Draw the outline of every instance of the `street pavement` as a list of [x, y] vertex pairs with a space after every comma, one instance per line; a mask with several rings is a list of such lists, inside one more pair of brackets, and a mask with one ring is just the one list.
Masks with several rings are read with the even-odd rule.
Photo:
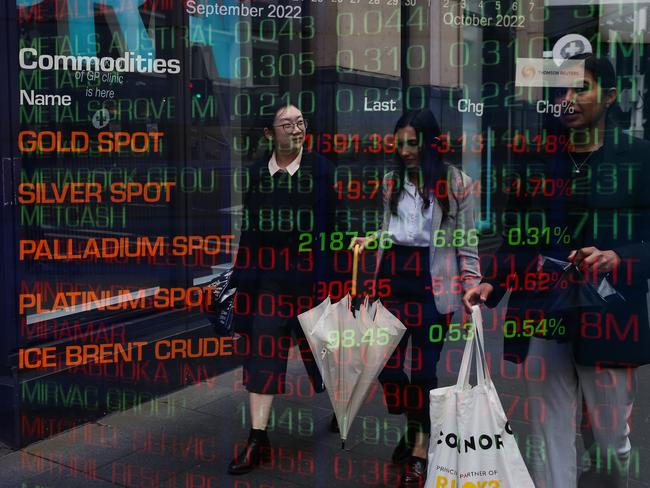
[[[344, 450], [337, 434], [328, 430], [332, 412], [327, 394], [312, 395], [299, 378], [305, 372], [301, 363], [295, 356], [289, 363], [288, 378], [294, 393], [276, 397], [268, 431], [273, 449], [272, 463], [245, 475], [234, 477], [225, 472], [238, 444], [245, 442], [250, 428], [246, 393], [241, 386], [241, 367], [125, 411], [115, 413], [18, 450], [0, 447], [0, 487], [23, 488], [106, 488], [110, 487], [169, 488], [207, 488], [390, 487], [397, 487], [401, 470], [389, 460], [404, 425], [404, 417], [387, 414], [379, 388], [374, 388], [356, 420]], [[501, 334], [494, 325], [490, 314], [486, 319], [486, 349], [492, 361], [493, 378], [519, 441], [521, 452], [529, 462], [535, 462], [535, 440], [530, 437], [530, 419], [526, 418], [526, 399], [521, 397], [525, 390], [521, 367], [501, 362]], [[637, 400], [632, 419], [632, 455], [630, 488], [650, 487], [650, 396], [646, 388], [650, 368], [639, 370]], [[438, 368], [441, 387], [453, 383], [459, 366], [461, 342], [446, 342]]]

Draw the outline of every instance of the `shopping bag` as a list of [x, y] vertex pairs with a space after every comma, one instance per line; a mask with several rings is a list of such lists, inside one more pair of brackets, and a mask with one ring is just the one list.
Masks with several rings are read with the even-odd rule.
[[[428, 454], [428, 470], [425, 488], [534, 488], [533, 482], [526, 468], [487, 367], [484, 350], [483, 331], [480, 309], [476, 306], [472, 310], [473, 328], [467, 339], [457, 382], [452, 386], [430, 390], [431, 437]], [[472, 354], [475, 354], [477, 385], [469, 386]]]

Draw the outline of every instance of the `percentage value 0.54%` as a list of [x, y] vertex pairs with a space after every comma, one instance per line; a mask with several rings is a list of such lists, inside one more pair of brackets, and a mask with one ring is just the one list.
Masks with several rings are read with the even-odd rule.
[[504, 337], [509, 339], [514, 338], [526, 338], [535, 336], [540, 337], [551, 337], [560, 338], [566, 334], [566, 328], [561, 319], [549, 318], [541, 319], [526, 319], [522, 321], [511, 319], [504, 321]]
[[507, 237], [509, 245], [514, 246], [525, 245], [529, 246], [559, 244], [571, 244], [572, 238], [567, 227], [555, 226], [546, 226], [542, 227], [528, 227], [524, 229], [518, 227], [514, 227], [508, 230]]

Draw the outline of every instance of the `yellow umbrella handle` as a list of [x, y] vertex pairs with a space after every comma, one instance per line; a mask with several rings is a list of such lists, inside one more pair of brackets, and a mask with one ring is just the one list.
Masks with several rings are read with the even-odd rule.
[[351, 295], [354, 296], [357, 294], [357, 286], [358, 268], [359, 252], [360, 246], [359, 244], [355, 244], [353, 252], [353, 257], [352, 278]]

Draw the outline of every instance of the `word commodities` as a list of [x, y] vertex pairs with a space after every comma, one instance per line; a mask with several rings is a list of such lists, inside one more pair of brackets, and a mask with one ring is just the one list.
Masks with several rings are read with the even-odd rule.
[[144, 73], [154, 73], [161, 74], [165, 73], [176, 74], [180, 73], [180, 59], [155, 59], [151, 53], [147, 56], [137, 55], [129, 51], [120, 58], [87, 56], [55, 55], [39, 54], [37, 49], [26, 47], [19, 50], [19, 64], [21, 68], [29, 70], [38, 69], [45, 71], [57, 70], [117, 72]]

